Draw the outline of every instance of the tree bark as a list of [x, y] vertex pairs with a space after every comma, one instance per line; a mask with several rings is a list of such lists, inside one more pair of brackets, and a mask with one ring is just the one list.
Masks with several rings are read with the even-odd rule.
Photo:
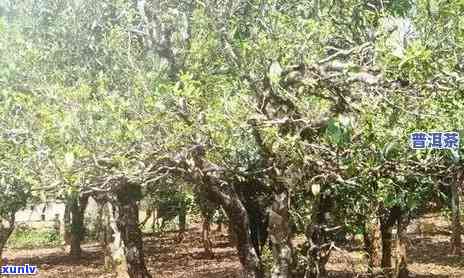
[[115, 216], [117, 212], [115, 208], [111, 203], [107, 203], [105, 207], [104, 213], [106, 214], [105, 221], [105, 233], [104, 240], [105, 264], [105, 268], [110, 271], [116, 274], [116, 278], [130, 278], [127, 270], [127, 263], [124, 252], [124, 244], [121, 238], [121, 234], [117, 226], [117, 222]]
[[81, 247], [81, 243], [84, 238], [84, 218], [85, 210], [87, 206], [88, 202], [88, 196], [84, 196], [79, 198], [73, 198], [71, 202], [70, 212], [72, 217], [71, 224], [71, 241], [70, 256], [78, 258], [81, 256], [82, 251]]
[[310, 224], [306, 228], [305, 235], [308, 242], [308, 248], [306, 251], [306, 257], [308, 261], [307, 266], [306, 264], [305, 278], [323, 278], [327, 277], [326, 265], [330, 257], [332, 249], [332, 243], [328, 242], [326, 227], [327, 229], [327, 221], [325, 214], [329, 212], [330, 204], [329, 199], [323, 196], [320, 192], [316, 197], [314, 201]]
[[194, 195], [195, 193], [195, 200], [198, 205], [201, 214], [202, 222], [202, 239], [203, 245], [205, 252], [206, 257], [214, 257], [211, 238], [210, 234], [211, 230], [211, 224], [213, 220], [214, 215], [219, 206], [217, 201], [212, 200], [212, 198], [208, 198], [208, 192], [200, 189], [201, 190], [195, 190]]
[[402, 214], [400, 207], [393, 207], [385, 211], [386, 215], [380, 219], [382, 240], [382, 263], [381, 265], [384, 271], [391, 273], [392, 269], [393, 245], [393, 241], [392, 243], [393, 238], [392, 231], [392, 227], [400, 221]]
[[139, 213], [138, 202], [141, 197], [141, 189], [139, 185], [125, 181], [124, 180], [115, 193], [116, 201], [115, 205], [116, 209], [116, 218], [117, 230], [121, 233], [121, 238], [124, 244], [124, 253], [127, 264], [127, 271], [130, 278], [151, 278], [146, 266], [144, 258], [142, 233], [139, 228]]
[[381, 267], [382, 263], [382, 235], [380, 227], [380, 219], [375, 216], [367, 220], [364, 237], [365, 249], [369, 256], [369, 266], [370, 270]]
[[104, 236], [104, 222], [103, 224], [104, 218], [104, 203], [98, 202], [97, 203], [97, 214], [95, 228], [95, 238], [100, 241], [102, 241]]
[[235, 234], [231, 226], [232, 225], [229, 220], [229, 223], [227, 225], [227, 233], [228, 239], [231, 244], [235, 246], [238, 244], [236, 235]]
[[239, 201], [235, 200], [233, 206], [228, 209], [228, 214], [231, 220], [232, 227], [232, 231], [234, 234], [237, 241], [237, 249], [239, 254], [239, 258], [241, 263], [243, 267], [243, 271], [242, 278], [263, 278], [264, 276], [262, 269], [261, 262], [257, 255], [253, 245], [250, 233], [249, 224], [245, 209]]
[[393, 277], [396, 278], [409, 278], [409, 273], [407, 269], [407, 235], [406, 231], [408, 223], [408, 216], [399, 216], [397, 224], [398, 233], [398, 237], [396, 241], [396, 247], [397, 251], [395, 265], [395, 271]]
[[382, 246], [382, 260], [381, 264], [382, 268], [391, 268], [392, 266], [392, 237], [393, 239], [392, 232], [392, 227], [388, 225], [381, 225]]
[[70, 205], [70, 201], [66, 202], [64, 214], [64, 235], [63, 233], [64, 242], [66, 245], [70, 245], [71, 241], [71, 214], [70, 210], [71, 206]]
[[229, 227], [235, 238], [240, 262], [242, 266], [241, 278], [264, 278], [264, 275], [261, 261], [253, 245], [250, 230], [250, 225], [247, 211], [233, 188], [227, 195], [220, 191], [216, 185], [209, 183], [204, 186], [204, 190], [208, 193], [208, 197], [214, 202], [221, 204], [229, 220]]
[[2, 266], [3, 260], [2, 256], [3, 252], [3, 250], [9, 238], [13, 232], [15, 228], [15, 213], [14, 213], [10, 215], [9, 219], [5, 219], [8, 224], [7, 228], [4, 225], [3, 220], [4, 219], [0, 218], [0, 267]]
[[214, 257], [213, 249], [212, 244], [210, 237], [210, 220], [207, 216], [203, 216], [202, 231], [202, 239], [205, 252], [205, 255], [208, 257]]
[[81, 234], [82, 228], [79, 221], [80, 213], [78, 201], [75, 197], [71, 203], [70, 207], [71, 219], [71, 223], [70, 246], [70, 255], [74, 257], [80, 257], [81, 255]]
[[462, 172], [460, 171], [457, 175], [456, 179], [451, 184], [451, 200], [452, 220], [452, 224], [451, 247], [451, 253], [454, 255], [461, 255], [461, 244], [462, 246], [461, 237], [462, 229], [460, 215], [460, 206], [459, 187], [462, 181]]
[[221, 205], [229, 219], [229, 226], [237, 240], [237, 247], [239, 259], [242, 266], [241, 278], [264, 278], [262, 263], [253, 245], [248, 214], [245, 207], [239, 197], [235, 188], [234, 184], [229, 184], [224, 188], [224, 182], [215, 175], [209, 174], [206, 168], [212, 166], [209, 162], [203, 159], [204, 153], [204, 148], [200, 145], [193, 150], [193, 155], [192, 160], [195, 171], [187, 177], [188, 179], [200, 185], [200, 190], [205, 193], [207, 199], [217, 204]]
[[287, 278], [291, 277], [291, 270], [293, 249], [290, 240], [289, 217], [289, 204], [290, 200], [286, 189], [282, 187], [277, 189], [278, 191], [274, 193], [274, 198], [269, 217], [269, 236], [271, 241], [274, 260], [274, 264], [271, 275], [272, 278]]

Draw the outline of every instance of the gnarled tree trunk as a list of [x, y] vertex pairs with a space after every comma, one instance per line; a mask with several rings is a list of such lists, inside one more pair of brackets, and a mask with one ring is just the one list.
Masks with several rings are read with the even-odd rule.
[[382, 268], [391, 268], [392, 266], [392, 237], [393, 239], [392, 231], [392, 227], [390, 226], [382, 225], [381, 229], [382, 241], [382, 262], [381, 264]]
[[127, 264], [124, 252], [124, 243], [121, 238], [121, 234], [117, 226], [117, 222], [115, 216], [117, 212], [114, 206], [110, 203], [106, 203], [104, 210], [105, 220], [105, 230], [103, 243], [104, 247], [105, 259], [105, 268], [116, 274], [116, 278], [128, 278], [129, 276], [127, 269]]
[[200, 186], [199, 190], [204, 193], [207, 199], [214, 203], [219, 204], [223, 208], [227, 215], [229, 220], [229, 226], [237, 241], [237, 248], [240, 262], [242, 266], [241, 278], [263, 278], [264, 276], [261, 261], [254, 247], [250, 231], [250, 226], [248, 214], [246, 209], [239, 197], [233, 184], [224, 185], [224, 180], [220, 179], [214, 174], [210, 174], [212, 170], [206, 170], [215, 166], [203, 159], [205, 154], [203, 146], [197, 145], [192, 150], [192, 161], [186, 164], [193, 168], [193, 172], [186, 177], [191, 181]]
[[238, 252], [240, 262], [242, 266], [242, 271], [241, 278], [263, 278], [264, 275], [261, 261], [253, 245], [253, 244], [250, 232], [250, 225], [247, 211], [234, 189], [231, 189], [231, 193], [227, 195], [221, 192], [217, 186], [212, 184], [206, 184], [204, 187], [212, 201], [221, 204], [229, 220], [229, 226], [236, 240], [236, 245]]
[[241, 263], [243, 267], [243, 278], [260, 278], [264, 277], [262, 270], [261, 262], [252, 243], [252, 239], [250, 234], [249, 223], [246, 211], [242, 204], [238, 200], [234, 200], [233, 203], [226, 211], [231, 221], [232, 232], [233, 232], [237, 241], [237, 249], [239, 254], [239, 258]]
[[218, 208], [218, 202], [211, 200], [211, 198], [208, 198], [208, 193], [203, 190], [197, 190], [193, 193], [195, 193], [195, 199], [199, 207], [202, 219], [202, 240], [205, 253], [206, 257], [214, 257], [213, 249], [213, 245], [212, 243], [210, 234], [211, 230], [211, 224], [215, 213]]
[[393, 278], [409, 278], [409, 273], [407, 269], [407, 236], [406, 229], [410, 219], [406, 216], [403, 215], [398, 218], [397, 222], [398, 236], [396, 243], [396, 251], [397, 251], [395, 263], [395, 268]]
[[271, 275], [272, 278], [286, 278], [291, 277], [291, 270], [293, 249], [291, 244], [290, 237], [289, 214], [289, 199], [288, 192], [284, 187], [276, 189], [279, 190], [274, 193], [274, 198], [269, 217], [269, 236], [271, 241], [274, 260], [274, 264]]
[[[9, 238], [14, 230], [15, 226], [15, 214], [13, 213], [7, 218], [9, 219], [5, 219], [5, 222], [0, 216], [0, 265], [1, 267], [3, 261], [2, 256], [3, 250]], [[4, 222], [8, 223], [5, 227], [4, 223], [5, 224]]]
[[213, 248], [212, 242], [210, 238], [210, 220], [208, 217], [204, 216], [203, 215], [202, 226], [202, 239], [205, 252], [205, 255], [208, 257], [214, 257]]
[[70, 255], [74, 257], [80, 257], [81, 255], [81, 238], [82, 228], [81, 223], [79, 219], [80, 217], [80, 213], [78, 201], [77, 199], [73, 199], [70, 207], [71, 217], [71, 223], [70, 246]]
[[394, 225], [398, 223], [398, 221], [401, 217], [401, 209], [398, 207], [394, 207], [386, 211], [386, 215], [380, 219], [380, 223], [382, 240], [382, 263], [381, 265], [385, 273], [386, 272], [391, 273], [392, 269], [393, 247], [393, 238], [392, 229]]
[[328, 198], [319, 193], [316, 197], [314, 201], [310, 224], [306, 228], [305, 234], [309, 244], [308, 248], [306, 251], [306, 257], [308, 261], [304, 278], [323, 278], [327, 277], [326, 265], [330, 257], [332, 249], [332, 242], [328, 242], [327, 232], [329, 231], [327, 224], [326, 213], [329, 212], [330, 203]]
[[382, 225], [381, 229], [382, 241], [382, 259], [381, 266], [384, 271], [384, 272], [391, 273], [392, 266], [393, 248], [393, 241], [392, 226]]
[[370, 270], [376, 269], [381, 267], [382, 263], [382, 235], [380, 225], [380, 220], [376, 215], [368, 219], [365, 225], [365, 230], [364, 239], [365, 249], [369, 256], [369, 266]]
[[72, 218], [71, 223], [71, 242], [70, 255], [77, 258], [81, 256], [82, 251], [81, 246], [81, 242], [84, 238], [84, 218], [85, 210], [87, 206], [89, 196], [83, 196], [79, 198], [73, 198], [71, 204], [70, 210]]
[[127, 181], [123, 181], [115, 192], [115, 212], [117, 229], [120, 233], [122, 241], [124, 244], [124, 253], [127, 264], [127, 271], [130, 278], [151, 278], [146, 266], [144, 258], [142, 233], [139, 228], [139, 213], [138, 202], [141, 197], [141, 189], [139, 185]]

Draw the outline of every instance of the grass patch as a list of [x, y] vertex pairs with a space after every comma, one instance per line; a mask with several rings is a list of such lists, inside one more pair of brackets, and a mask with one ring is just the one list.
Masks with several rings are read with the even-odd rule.
[[27, 227], [21, 226], [23, 227], [17, 227], [13, 233], [10, 237], [7, 243], [7, 248], [18, 249], [27, 249], [41, 247], [55, 247], [61, 245], [61, 238], [59, 234], [55, 230], [51, 229], [38, 229]]

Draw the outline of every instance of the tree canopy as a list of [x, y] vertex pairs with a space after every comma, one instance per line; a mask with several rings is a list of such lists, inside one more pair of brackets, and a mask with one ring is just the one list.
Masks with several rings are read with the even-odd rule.
[[[0, 2], [0, 212], [1, 218], [25, 206], [33, 197], [68, 199], [90, 194], [108, 194], [121, 204], [127, 201], [123, 195], [133, 191], [141, 194], [188, 183], [224, 208], [238, 235], [251, 224], [234, 217], [244, 211], [249, 214], [259, 209], [269, 217], [269, 233], [274, 261], [272, 277], [289, 277], [298, 270], [308, 277], [318, 277], [333, 247], [317, 235], [319, 230], [328, 233], [332, 226], [342, 225], [344, 230], [365, 231], [370, 218], [380, 217], [386, 224], [397, 209], [401, 217], [418, 215], [436, 199], [451, 198], [439, 185], [450, 183], [462, 169], [462, 148], [435, 150], [412, 150], [409, 134], [419, 131], [452, 131], [464, 136], [464, 56], [464, 1], [413, 1], [292, 1], [288, 0], [244, 1], [122, 1], [43, 0], [11, 1], [5, 0]], [[238, 244], [238, 252], [247, 277], [263, 277], [259, 255]], [[247, 194], [263, 202], [263, 208], [250, 208], [245, 198]], [[304, 246], [291, 246], [295, 234], [306, 234]], [[132, 265], [131, 277], [138, 277]], [[239, 243], [249, 239], [238, 236]]]

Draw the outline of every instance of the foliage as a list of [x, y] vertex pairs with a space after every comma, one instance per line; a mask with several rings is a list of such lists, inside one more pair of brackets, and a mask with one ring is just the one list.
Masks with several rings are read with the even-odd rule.
[[[0, 141], [1, 170], [6, 168], [0, 198], [9, 211], [20, 209], [33, 195], [42, 199], [74, 197], [84, 192], [111, 192], [116, 186], [108, 180], [122, 176], [142, 185], [150, 206], [178, 212], [192, 204], [191, 188], [176, 186], [205, 176], [221, 180], [219, 190], [230, 198], [240, 181], [250, 180], [264, 187], [267, 195], [282, 191], [290, 194], [290, 221], [301, 234], [325, 212], [331, 215], [325, 224], [342, 224], [346, 230], [360, 231], [368, 217], [398, 207], [406, 214], [414, 215], [436, 197], [440, 184], [446, 182], [462, 165], [462, 147], [458, 150], [410, 150], [409, 133], [416, 131], [457, 131], [464, 136], [463, 70], [464, 22], [462, 1], [280, 1], [230, 1], [223, 5], [213, 1], [95, 1], [29, 0], [9, 6], [3, 3], [0, 15], [0, 119], [2, 137]], [[194, 171], [200, 157], [211, 164], [204, 167], [207, 173]], [[204, 154], [192, 154], [192, 146], [204, 146]]]
[[26, 183], [20, 180], [16, 180], [11, 175], [5, 175], [10, 173], [4, 172], [0, 180], [0, 219], [10, 221], [11, 217], [14, 217], [15, 213], [26, 206], [31, 197], [30, 186]]
[[61, 245], [61, 239], [59, 234], [55, 230], [51, 229], [39, 229], [29, 228], [25, 226], [19, 226], [13, 233], [7, 243], [7, 246], [12, 249], [29, 249], [45, 247], [55, 247]]

